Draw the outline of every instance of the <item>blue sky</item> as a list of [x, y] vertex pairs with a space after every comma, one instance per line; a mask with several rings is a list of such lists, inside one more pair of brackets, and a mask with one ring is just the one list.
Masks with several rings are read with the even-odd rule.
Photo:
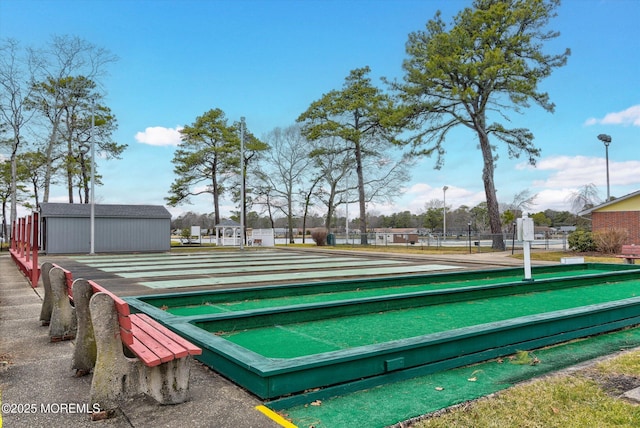
[[[97, 161], [104, 184], [96, 189], [97, 203], [163, 204], [174, 177], [172, 159], [178, 140], [176, 130], [210, 109], [221, 108], [231, 123], [245, 117], [248, 128], [260, 138], [276, 127], [288, 127], [314, 101], [330, 90], [340, 89], [350, 70], [368, 65], [375, 83], [382, 77], [400, 80], [408, 33], [422, 29], [440, 8], [446, 21], [472, 2], [465, 0], [344, 0], [340, 1], [242, 0], [127, 1], [123, 0], [1, 0], [0, 5], [0, 38], [15, 38], [26, 46], [43, 47], [53, 34], [78, 36], [119, 56], [103, 80], [107, 102], [120, 123], [114, 139], [129, 146], [121, 160]], [[573, 52], [566, 65], [541, 84], [557, 107], [552, 115], [535, 106], [518, 115], [510, 112], [513, 125], [530, 128], [542, 153], [536, 168], [525, 166], [523, 160], [511, 160], [501, 145], [495, 178], [499, 202], [511, 202], [515, 194], [526, 189], [538, 195], [533, 210], [570, 209], [567, 200], [572, 191], [591, 182], [599, 188], [602, 199], [606, 196], [605, 148], [596, 135], [606, 133], [614, 139], [609, 149], [611, 194], [619, 197], [640, 189], [640, 0], [564, 0], [551, 26], [562, 35], [545, 46], [545, 52], [559, 53], [568, 47]], [[443, 198], [443, 186], [447, 185], [447, 206], [475, 205], [485, 199], [481, 176], [482, 162], [474, 134], [460, 128], [447, 139], [445, 166], [435, 171], [435, 159], [420, 159], [404, 192], [392, 205], [370, 206], [372, 212], [385, 214], [406, 210], [419, 213], [429, 201]], [[194, 198], [193, 204], [169, 209], [175, 216], [185, 211], [212, 212], [211, 197]], [[65, 201], [65, 189], [55, 189], [49, 201]], [[236, 208], [227, 200], [222, 206], [223, 216]]]

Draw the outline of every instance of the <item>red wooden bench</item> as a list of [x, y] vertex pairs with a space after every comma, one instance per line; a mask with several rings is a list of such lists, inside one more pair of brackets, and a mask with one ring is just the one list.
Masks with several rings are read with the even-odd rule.
[[72, 366], [80, 374], [92, 372], [91, 404], [99, 404], [101, 409], [109, 409], [117, 407], [120, 401], [141, 393], [147, 394], [162, 404], [175, 404], [183, 402], [187, 399], [190, 365], [192, 357], [203, 353], [200, 348], [165, 327], [145, 314], [131, 313], [128, 303], [94, 281], [78, 279], [72, 285], [78, 323], [78, 328]]
[[632, 245], [622, 245], [621, 255], [616, 255], [616, 257], [625, 259], [625, 263], [630, 264], [635, 264], [635, 260], [640, 258], [640, 246]]
[[131, 314], [128, 303], [93, 281], [88, 281], [95, 293], [101, 292], [107, 294], [113, 301], [117, 312], [122, 342], [139, 358], [143, 361], [146, 366], [153, 367], [165, 362], [191, 355], [201, 355], [201, 349], [160, 324], [144, 313]]

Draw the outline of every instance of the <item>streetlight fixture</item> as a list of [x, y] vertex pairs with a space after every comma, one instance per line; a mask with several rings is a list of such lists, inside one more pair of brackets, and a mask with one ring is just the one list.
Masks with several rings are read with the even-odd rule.
[[445, 185], [443, 188], [443, 241], [446, 240], [446, 191], [448, 190], [448, 186]]
[[607, 190], [607, 197], [606, 201], [608, 202], [610, 199], [610, 195], [609, 172], [609, 165], [608, 148], [612, 141], [611, 136], [606, 134], [600, 134], [596, 137], [604, 143], [605, 147], [606, 155], [606, 168]]

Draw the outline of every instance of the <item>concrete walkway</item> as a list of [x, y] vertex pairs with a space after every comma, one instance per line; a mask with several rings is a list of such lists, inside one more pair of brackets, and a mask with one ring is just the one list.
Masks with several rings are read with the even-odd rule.
[[161, 406], [151, 399], [142, 395], [124, 403], [116, 417], [104, 421], [92, 422], [88, 413], [91, 376], [76, 378], [70, 366], [73, 347], [73, 341], [49, 343], [48, 328], [40, 325], [39, 317], [43, 293], [42, 285], [33, 290], [16, 267], [7, 253], [0, 253], [0, 399], [2, 403], [0, 426], [8, 428], [67, 427], [192, 427], [267, 428], [280, 426], [255, 409], [261, 402], [255, 397], [198, 362], [193, 363], [190, 380], [190, 401], [172, 406]]

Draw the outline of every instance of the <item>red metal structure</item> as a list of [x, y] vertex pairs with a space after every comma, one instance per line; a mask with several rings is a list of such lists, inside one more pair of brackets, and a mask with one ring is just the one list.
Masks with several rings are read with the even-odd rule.
[[10, 251], [11, 256], [18, 267], [29, 280], [33, 288], [37, 287], [40, 274], [40, 267], [38, 264], [38, 258], [39, 222], [38, 213], [36, 211], [30, 215], [19, 219], [12, 224], [12, 229]]

